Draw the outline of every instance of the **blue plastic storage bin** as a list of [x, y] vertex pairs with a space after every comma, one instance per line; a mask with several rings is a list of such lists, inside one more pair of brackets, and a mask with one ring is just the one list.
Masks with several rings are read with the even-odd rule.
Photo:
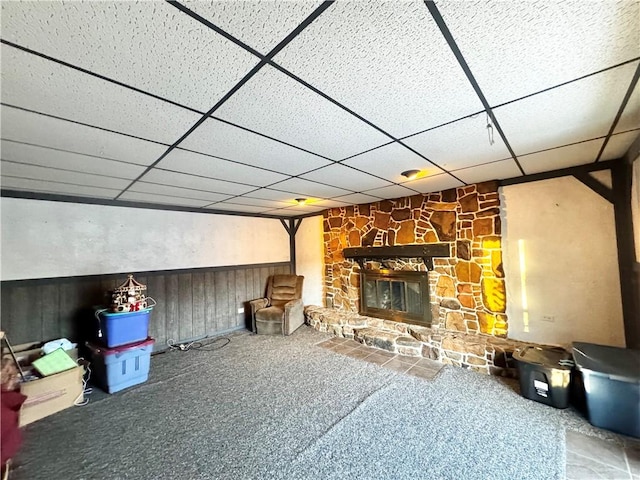
[[149, 318], [152, 307], [134, 312], [111, 313], [104, 311], [99, 311], [99, 317], [100, 323], [99, 328], [102, 334], [100, 341], [109, 348], [115, 347], [132, 343], [144, 341], [149, 335]]
[[151, 337], [142, 342], [110, 349], [87, 343], [87, 347], [91, 350], [92, 356], [91, 366], [93, 383], [109, 393], [114, 393], [124, 389], [147, 381], [150, 367], [150, 358], [154, 342]]

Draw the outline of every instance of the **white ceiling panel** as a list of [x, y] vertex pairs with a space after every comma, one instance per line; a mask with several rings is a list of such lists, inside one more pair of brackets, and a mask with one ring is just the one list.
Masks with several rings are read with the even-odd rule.
[[633, 92], [614, 130], [614, 133], [618, 133], [634, 129], [640, 128], [640, 82], [637, 83]]
[[570, 167], [594, 162], [604, 139], [597, 139], [537, 153], [520, 156], [519, 160], [526, 174], [530, 174]]
[[626, 61], [640, 55], [639, 3], [634, 1], [519, 1], [515, 2], [476, 0], [461, 2], [436, 2], [438, 7], [471, 70], [491, 105], [497, 105]]
[[215, 178], [257, 186], [265, 186], [287, 178], [285, 175], [220, 159], [209, 156], [187, 151], [174, 149], [162, 161], [157, 164], [157, 167], [170, 170]]
[[33, 192], [54, 194], [87, 197], [106, 199], [114, 199], [120, 192], [120, 190], [111, 189], [81, 185], [76, 185], [23, 178], [2, 176], [0, 179], [2, 188], [4, 189], [19, 190]]
[[144, 171], [144, 166], [98, 158], [90, 156], [60, 151], [3, 140], [0, 144], [1, 148], [0, 152], [2, 160], [75, 171], [92, 174], [114, 176], [129, 179], [134, 179]]
[[223, 202], [212, 204], [205, 208], [216, 210], [223, 210], [235, 212], [256, 213], [264, 213], [269, 210], [269, 207], [257, 206], [245, 205]]
[[609, 140], [604, 150], [600, 160], [611, 160], [623, 157], [624, 155], [630, 147], [634, 140], [640, 136], [640, 129], [612, 135]]
[[287, 142], [332, 159], [338, 160], [387, 142], [389, 138], [284, 74], [269, 66], [265, 66], [235, 94], [216, 112], [216, 116], [237, 124]]
[[311, 213], [320, 212], [324, 211], [328, 207], [309, 205], [305, 205], [303, 206], [295, 206], [281, 209], [273, 210], [266, 212], [266, 213], [274, 215], [290, 216], [294, 216], [305, 215]]
[[125, 161], [142, 165], [150, 165], [166, 151], [167, 146], [98, 129], [13, 108], [3, 106], [0, 111], [1, 119], [0, 128], [2, 138], [32, 144], [111, 159]]
[[195, 189], [190, 189], [179, 187], [143, 182], [138, 181], [128, 191], [140, 193], [147, 193], [159, 195], [165, 195], [169, 197], [179, 197], [197, 200], [207, 200], [209, 203], [224, 200], [230, 198], [230, 195], [204, 191]]
[[201, 152], [290, 175], [295, 175], [330, 164], [330, 161], [306, 152], [213, 119], [208, 119], [203, 123], [179, 146], [184, 148]]
[[274, 58], [276, 62], [395, 136], [404, 136], [482, 110], [482, 105], [456, 60], [423, 1], [383, 2], [369, 0], [353, 2], [336, 2]]
[[228, 2], [195, 0], [189, 0], [180, 2], [190, 9], [261, 53], [266, 54], [278, 44], [321, 4], [321, 1], [292, 0], [271, 0], [267, 2]]
[[131, 1], [123, 2], [2, 2], [2, 34], [4, 39], [157, 95], [206, 112], [259, 61], [256, 57], [195, 20], [183, 14], [166, 2]]
[[429, 176], [410, 181], [403, 183], [403, 186], [407, 187], [422, 193], [428, 193], [441, 191], [465, 185], [448, 174], [439, 174], [437, 175]]
[[[356, 193], [352, 194], [342, 196], [338, 197], [334, 199], [352, 205], [369, 203], [376, 202], [383, 198], [383, 197], [374, 196], [361, 193]], [[411, 194], [416, 193], [412, 192]]]
[[[418, 192], [409, 189], [400, 185], [392, 185], [394, 186], [385, 187], [377, 189], [370, 190], [365, 192], [364, 193], [382, 198], [383, 199], [399, 198], [401, 197], [414, 195]], [[337, 200], [341, 200], [345, 197], [341, 197]]]
[[499, 161], [453, 171], [452, 173], [466, 183], [469, 184], [477, 183], [489, 180], [512, 178], [522, 175], [513, 158]]
[[287, 192], [294, 192], [303, 197], [318, 197], [327, 198], [352, 193], [347, 190], [327, 185], [320, 184], [300, 178], [291, 178], [272, 186], [273, 189], [278, 189]]
[[400, 182], [407, 179], [403, 178], [400, 172], [413, 169], [428, 170], [434, 173], [439, 173], [442, 171], [434, 167], [427, 161], [407, 148], [397, 143], [393, 143], [376, 149], [351, 158], [343, 162], [345, 165], [349, 165], [372, 174], [386, 179], [391, 182]]
[[[320, 199], [318, 200], [313, 200], [307, 203], [308, 205], [315, 208], [318, 207], [326, 208], [341, 207], [353, 205], [353, 202], [349, 202], [341, 201], [334, 199]], [[371, 201], [376, 201], [375, 199]]]
[[285, 191], [275, 190], [267, 188], [262, 188], [251, 192], [247, 195], [253, 198], [278, 201], [286, 203], [293, 203], [295, 199], [302, 196], [298, 193]]
[[3, 44], [1, 48], [2, 62], [2, 89], [1, 94], [2, 102], [80, 122], [138, 136], [143, 138], [172, 144], [201, 117], [183, 109], [77, 71], [9, 47]]
[[338, 164], [334, 164], [300, 176], [308, 180], [332, 185], [352, 191], [354, 185], [358, 185], [359, 189], [366, 190], [392, 185], [389, 181], [384, 180], [346, 166]]
[[549, 91], [493, 110], [496, 117], [517, 156], [543, 149], [550, 148], [606, 135], [610, 129], [634, 72], [637, 63], [633, 63]]
[[127, 179], [96, 175], [74, 171], [62, 170], [54, 168], [48, 168], [36, 165], [32, 165], [2, 161], [0, 164], [0, 173], [3, 175], [47, 181], [66, 183], [81, 186], [89, 186], [116, 189], [125, 189], [132, 181]]
[[136, 201], [148, 203], [165, 204], [192, 207], [203, 207], [209, 203], [208, 201], [195, 199], [153, 194], [149, 193], [143, 193], [131, 191], [127, 191], [117, 199], [119, 200], [128, 201]]
[[153, 169], [143, 176], [144, 182], [148, 182], [199, 190], [221, 194], [236, 195], [240, 195], [246, 193], [255, 189], [255, 187], [204, 177], [175, 172], [170, 172], [165, 170]]
[[247, 196], [243, 196], [241, 197], [236, 197], [229, 200], [229, 203], [244, 205], [258, 206], [262, 207], [277, 208], [283, 208], [292, 205], [293, 201], [288, 202], [271, 200], [260, 199]]
[[[509, 157], [511, 156], [496, 128], [487, 129], [487, 116], [484, 112], [473, 117], [466, 118], [445, 126], [437, 128], [409, 138], [403, 139], [403, 142], [442, 167], [448, 170], [462, 168], [479, 163], [485, 163]], [[493, 144], [489, 143], [492, 138]]]

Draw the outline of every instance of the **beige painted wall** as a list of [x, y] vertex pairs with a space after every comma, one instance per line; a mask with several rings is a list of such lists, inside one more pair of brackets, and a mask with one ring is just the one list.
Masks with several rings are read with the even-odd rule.
[[324, 248], [323, 239], [323, 219], [322, 215], [303, 219], [296, 235], [296, 272], [300, 275], [305, 275], [305, 280], [303, 290], [303, 300], [305, 305], [323, 305]]
[[624, 338], [613, 207], [610, 203], [572, 177], [563, 177], [555, 179], [503, 187], [501, 191], [503, 230], [504, 265], [507, 282], [507, 308], [510, 338], [541, 343], [568, 345], [574, 340], [624, 347]]
[[1, 215], [1, 280], [74, 276], [96, 274], [238, 265], [289, 261], [289, 237], [279, 220], [259, 218], [68, 203], [6, 198], [0, 201]]

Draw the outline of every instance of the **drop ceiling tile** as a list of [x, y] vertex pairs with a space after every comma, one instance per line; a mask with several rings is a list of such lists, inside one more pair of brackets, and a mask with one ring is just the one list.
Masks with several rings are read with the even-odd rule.
[[181, 2], [190, 9], [261, 53], [266, 54], [278, 44], [322, 3], [318, 1], [311, 1], [297, 0], [293, 2], [289, 0], [273, 0], [266, 2], [229, 2], [193, 0], [187, 0]]
[[412, 189], [421, 193], [426, 193], [437, 192], [465, 185], [463, 183], [457, 180], [448, 174], [440, 174], [436, 175], [430, 176], [406, 182], [401, 185]]
[[229, 204], [230, 203], [241, 205], [257, 206], [261, 207], [278, 208], [283, 208], [291, 205], [294, 202], [288, 202], [269, 200], [262, 199], [245, 196], [240, 196], [229, 200]]
[[389, 138], [286, 75], [267, 65], [253, 77], [216, 112], [216, 116], [231, 122], [298, 146], [320, 155], [336, 160], [358, 153], [386, 142]]
[[291, 204], [295, 203], [295, 198], [302, 197], [299, 193], [276, 190], [271, 189], [267, 188], [261, 188], [250, 192], [246, 195], [257, 199], [273, 200], [281, 202]]
[[2, 175], [0, 183], [3, 189], [43, 193], [75, 196], [84, 197], [101, 198], [114, 199], [120, 192], [120, 190], [80, 185], [76, 185], [24, 178], [12, 177]]
[[155, 2], [151, 5], [145, 1], [121, 2], [2, 2], [2, 34], [4, 39], [135, 87], [188, 106], [206, 112], [254, 66], [259, 62], [258, 58], [165, 2]]
[[230, 195], [204, 191], [195, 189], [191, 189], [157, 184], [137, 181], [134, 185], [132, 185], [128, 191], [139, 193], [146, 193], [160, 195], [168, 197], [179, 197], [197, 200], [205, 200], [209, 202], [221, 201], [230, 198]]
[[367, 173], [339, 164], [335, 164], [301, 175], [300, 177], [308, 180], [332, 185], [349, 190], [353, 190], [357, 186], [357, 190], [366, 190], [391, 185], [391, 182], [375, 177]]
[[614, 133], [618, 133], [634, 129], [640, 128], [640, 82], [637, 83], [633, 92], [615, 128]]
[[291, 178], [289, 179], [278, 183], [272, 186], [273, 189], [278, 189], [287, 192], [296, 192], [298, 196], [307, 197], [318, 197], [327, 198], [351, 193], [347, 190], [331, 186], [316, 183], [300, 178]]
[[273, 58], [276, 62], [378, 126], [396, 136], [404, 136], [482, 110], [481, 103], [423, 2], [383, 2], [371, 1], [336, 2], [278, 54]]
[[603, 142], [603, 138], [589, 141], [540, 152], [532, 154], [520, 156], [519, 160], [526, 174], [530, 174], [548, 171], [591, 163], [594, 161]]
[[[371, 195], [376, 196], [383, 199], [390, 199], [403, 197], [415, 195], [417, 192], [408, 188], [404, 187], [400, 185], [393, 185], [393, 186], [370, 190], [363, 193]], [[344, 196], [337, 199], [340, 200], [344, 200]]]
[[154, 168], [145, 174], [142, 180], [146, 182], [192, 189], [221, 194], [236, 195], [240, 195], [256, 189], [254, 187], [237, 183], [230, 182], [199, 176], [167, 171]]
[[75, 121], [141, 137], [147, 139], [172, 144], [201, 117], [197, 114], [127, 89], [7, 46], [3, 44], [1, 48], [2, 62], [2, 89], [1, 94], [2, 102]]
[[630, 147], [634, 140], [640, 136], [640, 129], [617, 134], [611, 136], [606, 146], [600, 159], [602, 161], [615, 159], [623, 157]]
[[117, 178], [72, 171], [62, 170], [34, 165], [15, 163], [3, 161], [0, 164], [0, 171], [2, 175], [53, 182], [67, 183], [78, 186], [87, 186], [117, 189], [124, 189], [130, 184], [130, 179]]
[[[445, 169], [449, 170], [467, 167], [479, 163], [485, 163], [510, 157], [510, 154], [498, 132], [495, 128], [487, 129], [487, 117], [484, 112], [473, 117], [469, 117], [447, 125], [404, 139], [403, 142]], [[492, 138], [493, 144], [489, 143]]]
[[0, 128], [2, 138], [20, 142], [35, 144], [52, 148], [110, 159], [125, 161], [142, 165], [149, 165], [159, 158], [166, 149], [166, 145], [149, 142], [110, 132], [9, 107], [3, 106], [0, 110]]
[[397, 143], [393, 143], [356, 156], [342, 162], [346, 165], [354, 167], [395, 183], [400, 182], [407, 179], [401, 176], [401, 172], [412, 169], [427, 170], [440, 174], [441, 170], [435, 168], [426, 160], [413, 152], [409, 149]]
[[204, 176], [257, 186], [265, 186], [282, 180], [288, 177], [285, 175], [216, 158], [209, 156], [188, 151], [173, 149], [162, 161], [157, 164], [158, 168]]
[[491, 105], [497, 105], [623, 62], [640, 55], [639, 3], [630, 1], [614, 2], [608, 1], [586, 2], [513, 2], [476, 0], [461, 2], [437, 2], [437, 6], [481, 88]]
[[309, 205], [303, 206], [295, 206], [281, 209], [271, 210], [265, 213], [272, 215], [291, 216], [295, 216], [306, 215], [310, 213], [319, 212], [326, 210], [326, 207]]
[[135, 201], [149, 203], [194, 207], [198, 208], [206, 205], [211, 202], [205, 200], [201, 200], [189, 198], [184, 198], [172, 196], [167, 196], [148, 193], [144, 193], [129, 191], [127, 191], [118, 198], [118, 200], [129, 201]]
[[569, 144], [606, 135], [612, 124], [633, 74], [636, 64], [629, 64], [525, 99], [494, 109], [496, 117], [517, 156], [545, 149]]
[[[308, 203], [311, 207], [318, 208], [316, 207], [329, 208], [349, 206], [353, 204], [350, 202], [334, 199], [321, 199], [319, 200], [313, 200]], [[341, 199], [344, 197], [340, 197]]]
[[295, 175], [330, 164], [332, 162], [318, 156], [224, 123], [214, 119], [208, 119], [203, 123], [179, 146], [184, 148], [201, 152], [290, 175]]
[[522, 175], [513, 159], [506, 159], [495, 162], [488, 163], [458, 170], [451, 172], [467, 184], [481, 183], [480, 182], [499, 179], [513, 178]]
[[[333, 200], [335, 200], [347, 203], [347, 204], [352, 205], [371, 203], [376, 202], [383, 198], [379, 196], [374, 196], [361, 193], [356, 193], [337, 197]], [[414, 194], [415, 192], [410, 193]]]
[[233, 212], [256, 213], [264, 213], [269, 210], [269, 207], [257, 206], [244, 205], [225, 202], [220, 202], [207, 206], [206, 208], [214, 210], [223, 210]]
[[134, 179], [144, 171], [144, 166], [103, 159], [95, 157], [34, 146], [2, 140], [0, 153], [2, 160], [14, 162], [75, 171], [92, 174], [114, 176], [129, 179]]

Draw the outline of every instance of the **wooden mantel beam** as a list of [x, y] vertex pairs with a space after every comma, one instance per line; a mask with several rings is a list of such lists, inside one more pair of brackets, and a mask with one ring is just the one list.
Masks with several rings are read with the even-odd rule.
[[423, 258], [428, 270], [433, 270], [433, 257], [450, 257], [450, 245], [447, 243], [436, 243], [434, 244], [408, 245], [392, 246], [368, 247], [355, 247], [345, 248], [343, 251], [345, 258], [351, 258], [357, 260], [362, 265], [365, 259], [378, 258]]

